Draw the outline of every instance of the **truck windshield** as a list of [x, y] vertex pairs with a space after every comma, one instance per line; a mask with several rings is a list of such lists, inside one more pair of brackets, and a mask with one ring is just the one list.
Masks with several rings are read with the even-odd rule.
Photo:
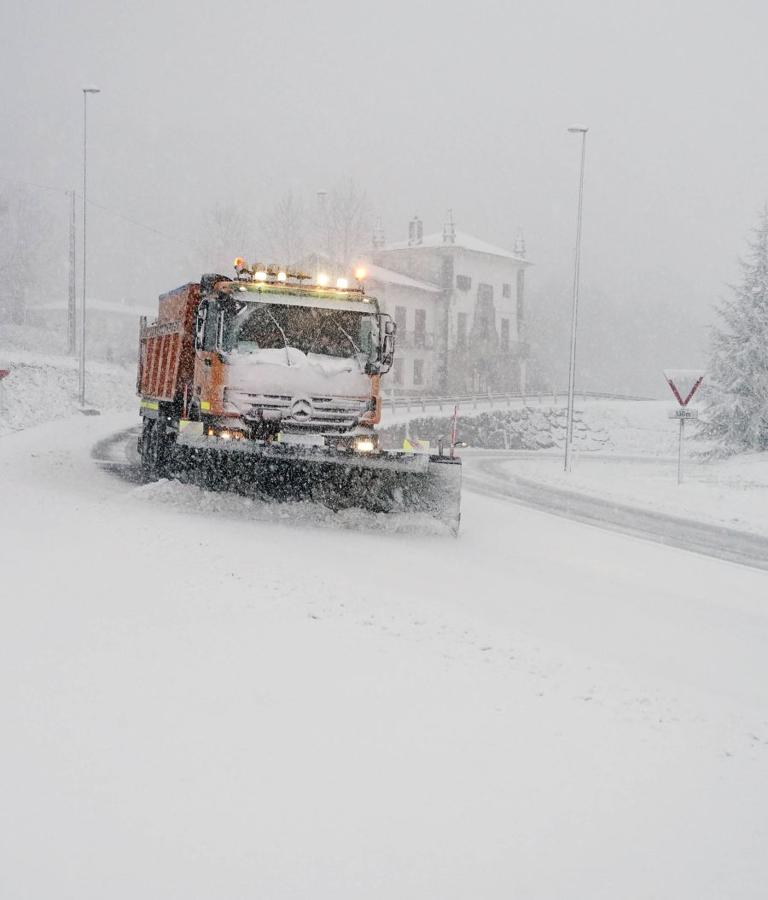
[[359, 356], [370, 358], [374, 355], [376, 319], [373, 315], [344, 310], [261, 303], [250, 303], [227, 317], [224, 329], [223, 349], [227, 352], [249, 353], [264, 349], [295, 348], [305, 353], [344, 358]]

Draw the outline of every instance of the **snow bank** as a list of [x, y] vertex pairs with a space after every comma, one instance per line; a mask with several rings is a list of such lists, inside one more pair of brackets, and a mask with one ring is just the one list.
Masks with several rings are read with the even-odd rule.
[[429, 515], [413, 513], [377, 513], [354, 509], [334, 511], [315, 503], [305, 502], [267, 502], [230, 493], [213, 492], [193, 485], [165, 480], [136, 487], [125, 500], [133, 505], [150, 503], [192, 515], [213, 516], [249, 523], [268, 523], [272, 525], [304, 526], [339, 529], [343, 531], [366, 531], [376, 534], [391, 534], [452, 536], [450, 529]]
[[[576, 406], [581, 411], [585, 422], [591, 427], [602, 429], [610, 435], [610, 441], [607, 450], [618, 455], [640, 455], [656, 457], [676, 456], [677, 451], [679, 426], [677, 421], [669, 419], [668, 413], [678, 406], [670, 396], [670, 401], [585, 401]], [[690, 449], [704, 450], [704, 445], [692, 440], [696, 430], [695, 426], [689, 424], [685, 430]]]
[[757, 534], [768, 535], [768, 453], [753, 453], [731, 458], [723, 461], [687, 457], [684, 463], [684, 482], [677, 485], [677, 460], [634, 457], [600, 457], [576, 456], [572, 473], [566, 475], [562, 469], [562, 460], [553, 458], [521, 458], [504, 464], [510, 478], [518, 477], [643, 509]]
[[[0, 350], [0, 356], [10, 363], [11, 374], [0, 383], [0, 435], [70, 416], [78, 410], [78, 362], [73, 358], [61, 356], [47, 356], [15, 350]], [[105, 363], [89, 362], [86, 369], [86, 398], [89, 404], [103, 410], [128, 410], [138, 405], [135, 390], [135, 368]]]

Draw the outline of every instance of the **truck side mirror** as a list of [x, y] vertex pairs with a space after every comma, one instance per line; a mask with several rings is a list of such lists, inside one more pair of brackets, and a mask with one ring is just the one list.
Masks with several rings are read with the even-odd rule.
[[394, 335], [392, 334], [385, 333], [382, 344], [381, 361], [381, 372], [385, 373], [389, 371], [393, 363], [395, 346], [394, 341]]
[[396, 324], [388, 314], [381, 314], [379, 320], [383, 328], [380, 327], [379, 360], [378, 372], [383, 374], [389, 371], [393, 363], [395, 342]]
[[207, 303], [201, 302], [198, 308], [195, 329], [195, 349], [198, 350], [202, 349], [206, 322], [207, 318], [208, 308]]

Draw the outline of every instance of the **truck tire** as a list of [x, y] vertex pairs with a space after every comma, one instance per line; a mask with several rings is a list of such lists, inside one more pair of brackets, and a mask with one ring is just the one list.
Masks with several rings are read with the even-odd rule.
[[167, 436], [164, 421], [144, 418], [141, 446], [141, 463], [143, 472], [147, 480], [153, 481], [164, 477], [167, 471], [169, 448], [170, 443]]

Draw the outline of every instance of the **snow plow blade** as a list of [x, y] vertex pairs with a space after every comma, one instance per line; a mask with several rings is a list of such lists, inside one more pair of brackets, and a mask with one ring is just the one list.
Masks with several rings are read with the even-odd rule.
[[188, 481], [192, 480], [209, 489], [233, 491], [247, 495], [281, 502], [303, 500], [319, 503], [335, 511], [356, 508], [377, 513], [417, 513], [429, 515], [442, 523], [454, 534], [458, 533], [460, 519], [461, 459], [444, 456], [398, 452], [385, 452], [370, 456], [349, 452], [334, 452], [321, 448], [250, 441], [224, 441], [218, 438], [180, 436], [169, 461], [169, 475]]

